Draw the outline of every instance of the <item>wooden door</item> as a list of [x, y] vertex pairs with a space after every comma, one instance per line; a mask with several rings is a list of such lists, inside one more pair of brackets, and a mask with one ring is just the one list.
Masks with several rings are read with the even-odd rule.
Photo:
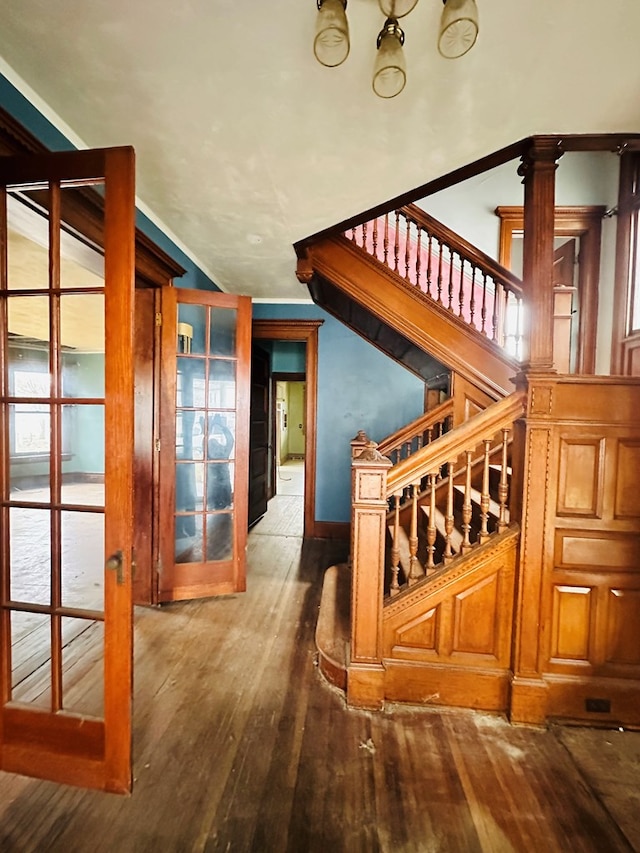
[[553, 321], [554, 361], [554, 368], [560, 373], [574, 373], [578, 342], [577, 339], [578, 322], [577, 311], [577, 289], [574, 284], [576, 257], [576, 239], [568, 239], [554, 251], [554, 317]]
[[[0, 159], [0, 549], [0, 769], [120, 793], [131, 789], [133, 426], [132, 336], [134, 280], [134, 154], [130, 148]], [[99, 246], [76, 240], [64, 226], [65, 210], [80, 186], [95, 185], [104, 199], [104, 218]]]
[[251, 299], [227, 294], [165, 288], [162, 301], [162, 354], [160, 468], [160, 559], [158, 567], [158, 601], [163, 602], [238, 592], [246, 588], [245, 560], [247, 516], [251, 323]]
[[270, 408], [270, 357], [268, 352], [254, 343], [252, 349], [251, 395], [250, 420], [249, 510], [248, 522], [250, 526], [254, 524], [266, 513], [270, 487], [269, 436], [271, 427]]

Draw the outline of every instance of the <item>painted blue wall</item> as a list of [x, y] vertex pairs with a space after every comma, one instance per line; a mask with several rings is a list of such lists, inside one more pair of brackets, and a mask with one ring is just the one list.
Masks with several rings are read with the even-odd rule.
[[424, 383], [317, 306], [300, 304], [272, 304], [260, 303], [253, 306], [253, 319], [323, 319], [318, 334], [318, 383], [316, 491], [316, 520], [331, 522], [349, 521], [350, 515], [350, 441], [361, 428], [372, 438], [379, 441], [423, 412]]
[[273, 341], [271, 369], [275, 373], [304, 373], [306, 365], [306, 346], [303, 342], [287, 341]]
[[[74, 150], [75, 146], [35, 107], [19, 92], [7, 78], [0, 74], [0, 106], [8, 112], [48, 148], [53, 151]], [[136, 210], [136, 226], [186, 270], [185, 274], [174, 282], [180, 287], [213, 290], [220, 289], [205, 272], [201, 269], [156, 225], [141, 210]]]

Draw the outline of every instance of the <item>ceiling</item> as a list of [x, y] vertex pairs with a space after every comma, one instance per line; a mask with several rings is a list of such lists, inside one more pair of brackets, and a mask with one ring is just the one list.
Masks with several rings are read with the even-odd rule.
[[316, 0], [178, 0], [2, 0], [0, 70], [41, 107], [76, 144], [89, 146], [134, 145], [136, 152], [139, 205], [225, 290], [257, 297], [288, 299], [308, 298], [307, 289], [296, 280], [293, 243], [534, 133], [640, 132], [640, 63], [636, 44], [640, 30], [640, 2], [629, 0], [479, 0], [480, 34], [475, 48], [461, 60], [444, 60], [435, 49], [441, 2], [422, 0], [404, 23], [408, 85], [396, 99], [379, 100], [370, 89], [375, 39], [384, 18], [375, 0], [348, 0], [352, 52], [344, 65], [333, 69], [320, 66], [312, 56]]

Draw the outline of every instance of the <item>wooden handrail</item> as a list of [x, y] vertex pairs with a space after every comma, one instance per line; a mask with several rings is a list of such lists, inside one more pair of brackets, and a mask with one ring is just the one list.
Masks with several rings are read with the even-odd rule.
[[496, 281], [519, 298], [523, 297], [522, 281], [493, 258], [479, 249], [420, 208], [413, 203], [400, 209], [403, 213], [419, 227], [424, 229], [452, 248], [463, 258], [487, 273]]
[[387, 457], [395, 449], [421, 435], [453, 415], [454, 407], [454, 398], [449, 398], [442, 403], [421, 415], [416, 419], [381, 441], [378, 446], [378, 451]]
[[511, 424], [523, 414], [526, 396], [526, 391], [517, 391], [473, 417], [450, 432], [427, 445], [408, 458], [400, 462], [390, 469], [387, 476], [387, 494], [390, 496], [419, 481], [427, 475], [439, 471], [442, 466], [454, 460], [464, 451], [476, 446], [486, 438], [494, 436], [500, 429]]

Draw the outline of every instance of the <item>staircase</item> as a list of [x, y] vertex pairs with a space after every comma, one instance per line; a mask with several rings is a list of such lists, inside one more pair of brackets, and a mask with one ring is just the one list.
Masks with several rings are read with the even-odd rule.
[[[518, 530], [509, 505], [511, 472], [510, 441], [514, 421], [522, 414], [523, 396], [512, 392], [520, 345], [521, 284], [513, 275], [424, 212], [410, 205], [364, 224], [346, 234], [324, 237], [301, 255], [299, 267], [316, 302], [423, 378], [428, 386], [452, 391], [448, 400], [374, 447], [363, 434], [353, 442], [355, 483], [359, 464], [365, 477], [367, 460], [394, 464], [383, 472], [385, 499], [381, 531], [384, 560], [381, 640], [385, 650], [385, 697], [408, 701], [424, 701], [422, 681], [428, 676], [431, 692], [451, 704], [470, 704], [469, 691], [484, 697], [478, 707], [504, 708], [506, 662], [505, 627], [512, 609], [498, 613], [490, 594], [513, 595], [513, 571]], [[344, 603], [355, 594], [349, 565], [331, 567], [326, 576], [316, 637], [321, 671], [330, 682], [347, 691], [354, 653], [350, 608]], [[435, 672], [465, 658], [464, 648], [473, 649], [464, 677], [458, 671], [456, 696], [444, 688]], [[411, 677], [405, 672], [391, 687], [390, 676], [409, 664]], [[463, 623], [452, 615], [463, 600]], [[504, 654], [495, 656], [499, 644]]]

